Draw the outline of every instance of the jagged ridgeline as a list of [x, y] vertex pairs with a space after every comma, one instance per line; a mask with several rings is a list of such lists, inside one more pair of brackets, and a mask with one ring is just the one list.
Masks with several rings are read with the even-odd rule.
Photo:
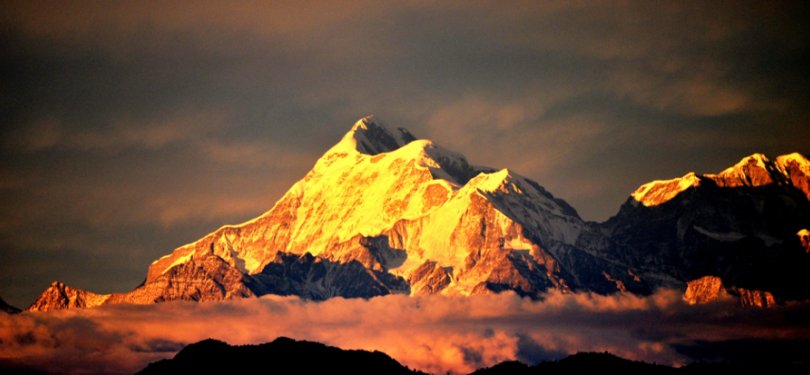
[[646, 183], [630, 196], [617, 215], [604, 223], [583, 222], [574, 208], [545, 190], [541, 185], [510, 170], [471, 166], [465, 157], [426, 140], [419, 139], [403, 128], [390, 128], [372, 117], [360, 119], [269, 211], [248, 222], [223, 227], [152, 262], [143, 285], [130, 292], [99, 295], [54, 282], [28, 310], [46, 310], [116, 303], [154, 303], [173, 300], [211, 301], [258, 296], [266, 294], [293, 295], [319, 300], [335, 297], [370, 297], [395, 293], [414, 295], [470, 295], [510, 290], [522, 295], [540, 299], [550, 288], [576, 292], [649, 294], [661, 286], [685, 290], [693, 279], [718, 288], [692, 288], [690, 302], [703, 302], [729, 295], [749, 304], [765, 305], [787, 299], [806, 299], [810, 259], [807, 230], [810, 226], [810, 162], [800, 154], [783, 155], [772, 161], [759, 153], [716, 175], [689, 174], [679, 179]]

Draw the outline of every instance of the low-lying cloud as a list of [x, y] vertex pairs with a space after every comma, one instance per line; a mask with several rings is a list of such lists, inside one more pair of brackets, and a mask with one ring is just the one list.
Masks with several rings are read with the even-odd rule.
[[810, 332], [809, 304], [800, 304], [765, 310], [743, 309], [729, 302], [702, 306], [688, 306], [681, 302], [679, 292], [661, 291], [649, 297], [550, 293], [543, 302], [523, 299], [511, 293], [470, 297], [422, 297], [390, 296], [368, 299], [333, 299], [323, 302], [303, 301], [297, 298], [271, 297], [216, 303], [177, 302], [154, 305], [118, 305], [92, 309], [0, 317], [0, 358], [37, 366], [51, 371], [78, 373], [131, 373], [158, 359], [170, 357], [186, 344], [210, 337], [236, 344], [263, 343], [281, 336], [321, 342], [340, 347], [384, 351], [407, 366], [433, 373], [465, 373], [506, 360], [516, 359], [531, 363], [557, 358], [580, 351], [608, 351], [623, 357], [676, 365], [707, 359], [722, 359], [722, 346], [777, 342], [801, 356], [795, 349], [807, 345]]

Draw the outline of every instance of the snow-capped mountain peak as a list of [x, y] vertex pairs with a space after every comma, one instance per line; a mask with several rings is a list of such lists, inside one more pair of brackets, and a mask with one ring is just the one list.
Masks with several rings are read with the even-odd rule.
[[658, 180], [647, 183], [639, 187], [631, 196], [637, 201], [641, 203], [645, 206], [655, 206], [661, 204], [670, 200], [688, 188], [694, 187], [700, 185], [700, 178], [694, 172], [690, 172], [682, 177], [668, 180]]
[[375, 155], [396, 150], [417, 139], [405, 128], [390, 128], [383, 122], [377, 119], [372, 114], [357, 121], [343, 138], [331, 151], [341, 152], [354, 151], [369, 155]]
[[775, 161], [776, 168], [783, 174], [790, 178], [795, 175], [810, 176], [810, 161], [800, 153], [792, 153], [777, 157]]
[[[563, 279], [579, 272], [556, 260], [569, 250], [589, 228], [569, 205], [553, 196], [536, 183], [507, 169], [471, 167], [464, 156], [425, 140], [417, 140], [408, 130], [391, 128], [371, 116], [358, 120], [340, 141], [317, 161], [314, 167], [265, 214], [239, 225], [226, 225], [196, 241], [180, 247], [150, 264], [145, 284], [134, 291], [113, 296], [108, 303], [131, 302], [149, 303], [161, 300], [197, 298], [222, 299], [270, 293], [302, 295], [320, 299], [336, 296], [370, 296], [390, 293], [429, 294], [473, 294], [512, 289], [534, 297], [552, 285], [567, 289], [583, 287], [576, 278]], [[602, 260], [594, 259], [590, 263], [602, 265]], [[587, 238], [597, 238], [600, 234], [592, 233]], [[213, 285], [228, 286], [216, 290]]]
[[[30, 310], [86, 307], [114, 303], [151, 303], [173, 300], [221, 300], [269, 294], [296, 295], [306, 298], [369, 297], [393, 293], [467, 295], [509, 290], [537, 298], [550, 288], [573, 291], [650, 293], [653, 287], [691, 280], [696, 275], [672, 269], [648, 249], [669, 249], [669, 242], [650, 245], [644, 233], [668, 233], [664, 238], [675, 243], [696, 233], [721, 242], [740, 237], [734, 230], [747, 229], [713, 224], [739, 215], [717, 214], [722, 220], [701, 221], [698, 227], [684, 226], [678, 217], [657, 220], [659, 213], [695, 213], [699, 209], [677, 210], [678, 204], [692, 204], [687, 200], [655, 208], [692, 189], [699, 197], [714, 193], [731, 202], [738, 194], [721, 187], [758, 186], [776, 182], [784, 198], [770, 201], [782, 217], [787, 209], [780, 205], [786, 201], [796, 207], [808, 204], [795, 187], [810, 195], [807, 159], [799, 154], [784, 155], [773, 162], [757, 153], [717, 175], [688, 174], [680, 178], [643, 184], [632, 196], [638, 204], [626, 204], [618, 215], [605, 224], [585, 223], [570, 205], [545, 190], [541, 185], [508, 169], [469, 166], [465, 156], [414, 136], [405, 129], [391, 128], [370, 116], [358, 120], [336, 145], [323, 154], [304, 178], [295, 183], [270, 210], [256, 218], [237, 225], [227, 225], [152, 262], [143, 285], [130, 292], [98, 295], [54, 283]], [[780, 235], [761, 230], [751, 235], [771, 245]], [[810, 221], [803, 221], [788, 233], [794, 242], [798, 229], [810, 227]], [[715, 207], [747, 208], [739, 202]], [[648, 230], [634, 230], [649, 225], [662, 225]], [[806, 232], [798, 232], [799, 239], [806, 239]], [[753, 207], [751, 217], [762, 214]]]
[[707, 177], [712, 178], [718, 185], [726, 187], [749, 186], [761, 186], [773, 183], [777, 180], [782, 178], [781, 174], [776, 171], [774, 164], [763, 154], [757, 153], [742, 158], [739, 162], [715, 175], [707, 175]]
[[779, 156], [776, 160], [776, 164], [780, 167], [781, 170], [785, 170], [788, 165], [795, 163], [801, 170], [810, 172], [810, 160], [809, 160], [801, 154], [797, 152]]
[[755, 153], [741, 159], [738, 163], [716, 174], [708, 174], [698, 175], [692, 172], [679, 178], [653, 181], [640, 186], [631, 196], [636, 202], [641, 203], [645, 206], [656, 206], [669, 201], [687, 189], [698, 186], [706, 180], [720, 187], [730, 188], [735, 187], [759, 187], [773, 184], [792, 185], [806, 194], [810, 200], [810, 161], [798, 152], [780, 156], [773, 160], [761, 153]]

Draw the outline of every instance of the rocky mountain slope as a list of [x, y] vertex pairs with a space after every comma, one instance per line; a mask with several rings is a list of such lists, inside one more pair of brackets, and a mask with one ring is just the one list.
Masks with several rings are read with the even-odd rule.
[[770, 160], [762, 154], [754, 154], [718, 174], [697, 175], [693, 173], [669, 181], [655, 181], [644, 185], [634, 192], [615, 217], [599, 226], [611, 240], [610, 257], [632, 265], [640, 278], [655, 281], [658, 286], [682, 287], [682, 283], [711, 276], [733, 295], [768, 295], [760, 298], [742, 298], [758, 305], [770, 305], [776, 295], [780, 299], [805, 299], [809, 297], [806, 286], [810, 280], [806, 271], [810, 266], [806, 243], [806, 232], [810, 225], [810, 161], [796, 153]]
[[357, 122], [345, 136], [316, 162], [315, 166], [266, 213], [245, 223], [225, 226], [192, 243], [180, 247], [150, 264], [144, 284], [133, 291], [101, 296], [54, 283], [29, 310], [88, 307], [106, 303], [153, 303], [171, 300], [221, 300], [269, 294], [298, 295], [306, 298], [369, 297], [393, 293], [467, 295], [512, 290], [524, 296], [541, 297], [550, 287], [570, 291], [649, 293], [659, 286], [685, 288], [688, 282], [706, 276], [719, 277], [724, 288], [771, 291], [779, 298], [806, 298], [801, 282], [808, 259], [807, 230], [810, 226], [810, 163], [797, 153], [770, 160], [757, 154], [714, 176], [689, 174], [679, 179], [647, 183], [634, 192], [615, 217], [602, 224], [584, 222], [574, 209], [535, 182], [509, 170], [471, 166], [463, 156], [367, 117]]

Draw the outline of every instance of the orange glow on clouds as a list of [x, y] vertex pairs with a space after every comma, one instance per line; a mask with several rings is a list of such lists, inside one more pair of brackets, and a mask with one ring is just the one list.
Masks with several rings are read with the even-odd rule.
[[744, 338], [785, 339], [808, 337], [810, 330], [806, 324], [786, 323], [785, 318], [794, 309], [808, 310], [806, 305], [778, 308], [761, 315], [730, 305], [685, 306], [676, 291], [661, 291], [649, 297], [550, 293], [544, 302], [522, 299], [513, 294], [466, 297], [422, 297], [390, 296], [368, 299], [333, 299], [323, 302], [302, 301], [296, 298], [270, 297], [215, 303], [174, 302], [155, 305], [118, 305], [92, 309], [0, 317], [0, 357], [56, 369], [76, 372], [131, 373], [158, 359], [170, 357], [185, 344], [212, 337], [234, 344], [262, 343], [282, 336], [322, 342], [340, 347], [384, 351], [407, 366], [434, 373], [465, 373], [506, 360], [516, 359], [531, 362], [557, 358], [578, 351], [608, 351], [627, 358], [674, 364], [689, 362], [670, 345], [701, 340], [713, 341]]

